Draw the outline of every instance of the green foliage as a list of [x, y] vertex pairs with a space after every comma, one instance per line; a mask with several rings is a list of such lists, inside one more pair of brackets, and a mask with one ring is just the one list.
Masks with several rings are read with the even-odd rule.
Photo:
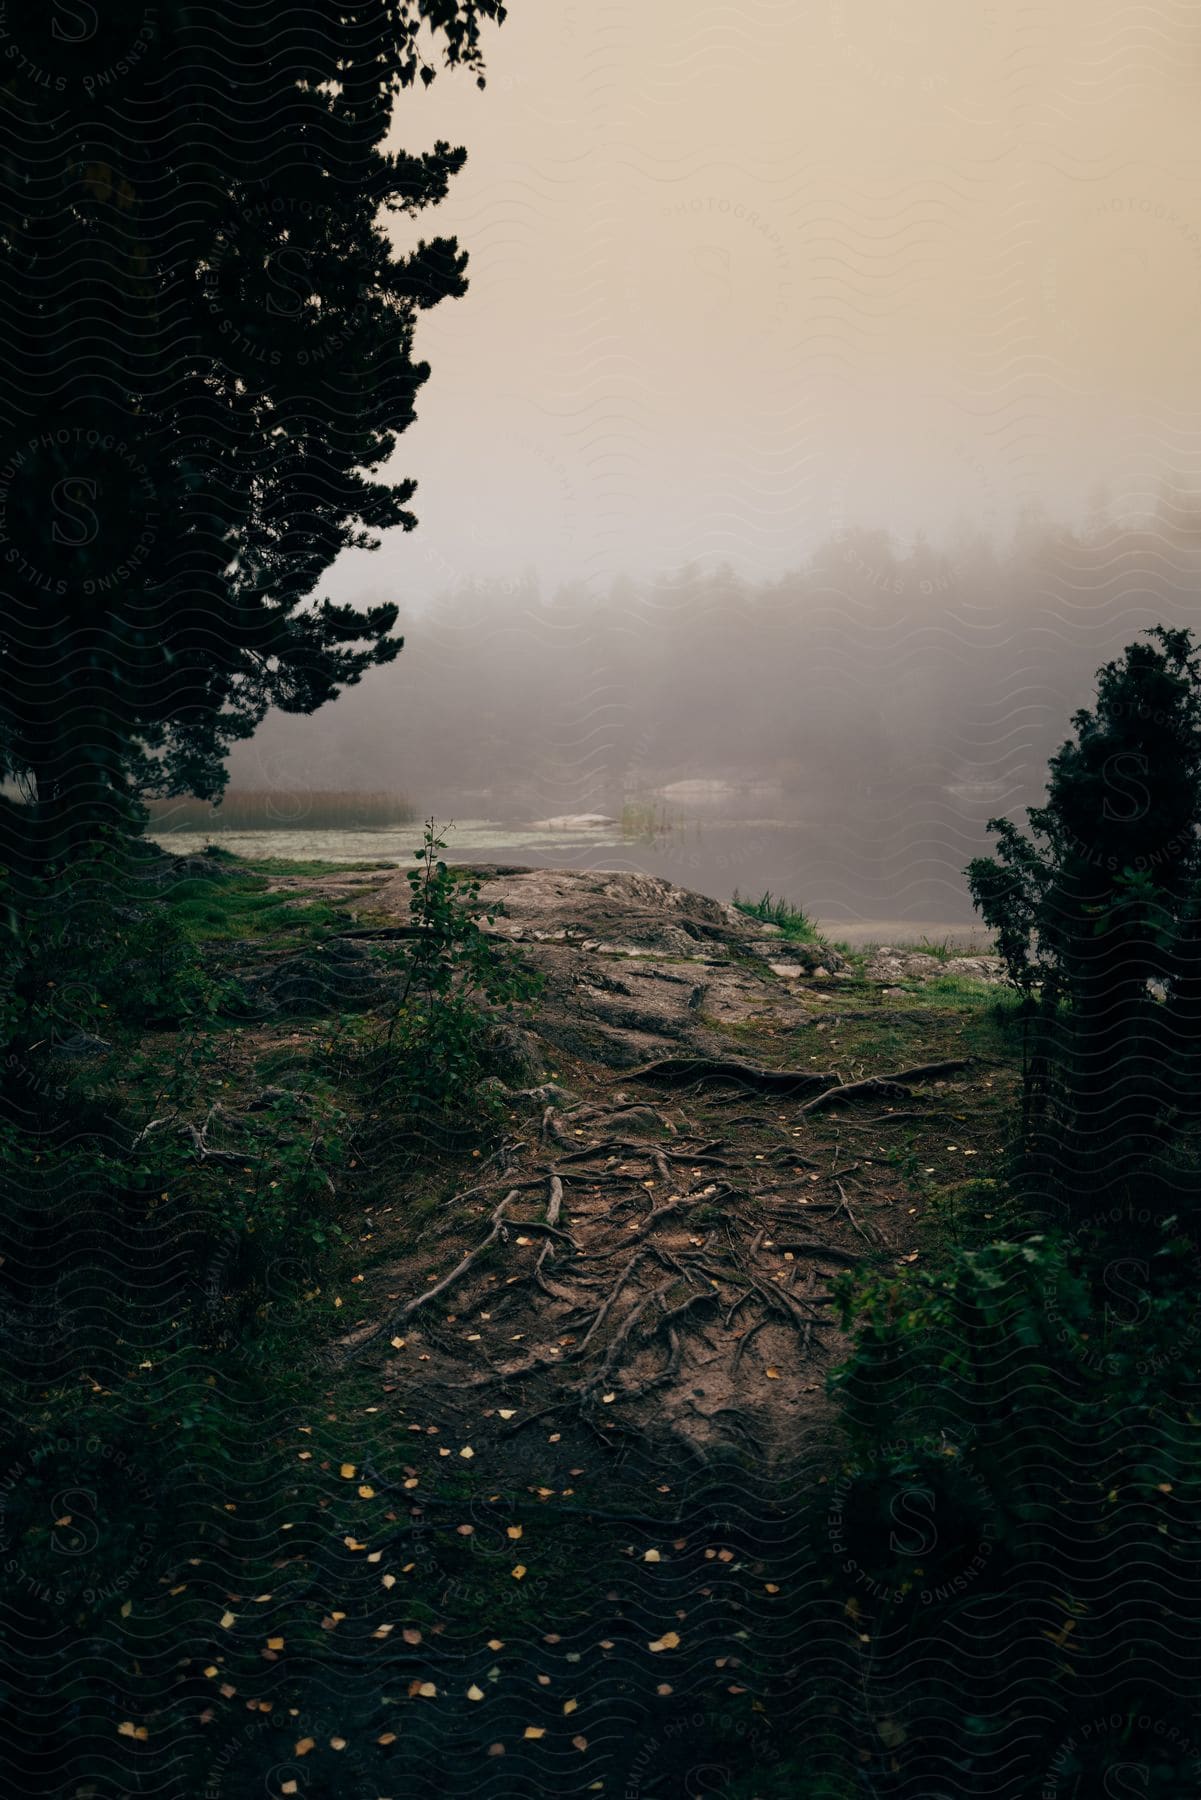
[[42, 1043], [51, 1047], [81, 1032], [106, 1038], [119, 1028], [177, 1026], [215, 1012], [223, 990], [206, 970], [194, 944], [166, 898], [144, 890], [120, 842], [102, 833], [94, 846], [65, 866], [7, 888], [10, 896], [0, 954], [0, 972], [7, 1001], [5, 1042]]
[[1201, 660], [1190, 633], [1158, 627], [1099, 672], [1096, 707], [1074, 715], [1075, 736], [1051, 760], [1047, 802], [1029, 813], [1030, 836], [1003, 819], [989, 822], [998, 839], [998, 856], [973, 860], [966, 873], [975, 904], [994, 931], [1011, 980], [1033, 1008], [1026, 1087], [1026, 1135], [1042, 1180], [1086, 1199], [1096, 1183], [1129, 1180], [1164, 1148], [1176, 1120], [1197, 1117], [1198, 1025], [1201, 1021]]
[[227, 851], [216, 851], [210, 846], [205, 851], [206, 855], [218, 854], [236, 864], [257, 874], [272, 875], [323, 876], [347, 872], [395, 871], [396, 863], [391, 859], [371, 860], [343, 860], [332, 858], [238, 857]]
[[[69, 931], [55, 926], [55, 896], [36, 893], [22, 970], [31, 996], [71, 989], [71, 1020], [103, 1019], [119, 1053], [79, 1067], [58, 1066], [23, 1011], [1, 1072], [0, 1313], [6, 1328], [0, 1543], [9, 1597], [2, 1637], [14, 1669], [31, 1641], [53, 1649], [0, 1692], [0, 1724], [10, 1738], [24, 1709], [35, 1706], [46, 1742], [79, 1785], [138, 1782], [149, 1758], [164, 1757], [180, 1793], [200, 1793], [217, 1777], [232, 1795], [254, 1793], [307, 1727], [283, 1717], [278, 1670], [263, 1669], [263, 1637], [273, 1628], [287, 1633], [289, 1695], [310, 1688], [305, 1713], [322, 1747], [340, 1730], [374, 1747], [391, 1670], [357, 1702], [330, 1686], [330, 1652], [311, 1593], [332, 1583], [349, 1610], [378, 1608], [379, 1571], [369, 1570], [370, 1592], [326, 1514], [326, 1476], [296, 1459], [296, 1429], [327, 1413], [316, 1359], [338, 1303], [331, 1258], [347, 1227], [333, 1184], [358, 1161], [358, 1094], [336, 1091], [290, 1037], [260, 1060], [250, 1032], [222, 1029], [207, 1011], [186, 1015], [179, 1036], [140, 1041], [146, 993], [128, 994], [143, 959], [178, 950], [202, 969], [231, 933], [259, 927], [265, 943], [294, 935], [258, 879], [241, 870], [136, 886], [98, 863], [74, 869]], [[404, 959], [409, 989], [390, 1051], [382, 1044], [387, 1021], [372, 1022], [371, 1057], [348, 1072], [372, 1075], [371, 1099], [430, 1105], [425, 1067], [409, 1068], [406, 1047], [473, 1081], [488, 1052], [487, 1022], [527, 985], [480, 931], [479, 884], [446, 868], [432, 827], [413, 889], [413, 915], [423, 932]], [[217, 1694], [201, 1670], [214, 1666], [247, 1696], [266, 1677], [282, 1719], [277, 1732], [218, 1703], [220, 1738], [198, 1718]], [[117, 980], [109, 1013], [84, 1010], [82, 972], [109, 965]], [[122, 1720], [149, 1721], [149, 1744], [117, 1735]], [[80, 1657], [79, 1638], [105, 1642], [104, 1657]], [[460, 1117], [473, 1106], [470, 1090], [446, 1099]], [[505, 1562], [505, 1593], [521, 1595]], [[296, 909], [297, 930], [314, 914]]]
[[[12, 600], [0, 625], [0, 771], [37, 795], [17, 829], [39, 828], [42, 857], [64, 853], [132, 789], [211, 796], [222, 790], [224, 750], [253, 731], [269, 706], [309, 713], [400, 651], [394, 603], [357, 607], [319, 598], [321, 576], [345, 548], [374, 548], [383, 529], [413, 527], [411, 479], [370, 480], [391, 457], [430, 370], [413, 352], [419, 314], [465, 291], [465, 258], [452, 238], [423, 239], [402, 252], [389, 215], [413, 219], [444, 197], [466, 154], [443, 141], [415, 154], [386, 143], [398, 94], [450, 62], [481, 74], [481, 28], [504, 17], [502, 0], [402, 0], [353, 15], [326, 0], [262, 9], [238, 0], [176, 10], [159, 30], [136, 0], [114, 0], [105, 12], [106, 64], [90, 27], [64, 32], [29, 8], [18, 33], [28, 72], [6, 151], [12, 189], [24, 196], [0, 247], [0, 319], [21, 392], [4, 433], [5, 527]], [[65, 333], [81, 350], [66, 362], [57, 352]]]
[[[1175, 1221], [1115, 1209], [1074, 1233], [1033, 1233], [939, 1246], [931, 1263], [846, 1280], [840, 1290], [843, 1322], [856, 1333], [853, 1355], [833, 1379], [850, 1444], [836, 1504], [847, 1602], [875, 1652], [866, 1723], [869, 1735], [883, 1719], [889, 1755], [880, 1758], [879, 1793], [935, 1792], [938, 1769], [953, 1765], [970, 1791], [1041, 1792], [1047, 1747], [1015, 1749], [1033, 1710], [1049, 1708], [1060, 1740], [1084, 1744], [1094, 1781], [1064, 1791], [1101, 1792], [1105, 1746], [1088, 1748], [1099, 1719], [1187, 1720], [1201, 1695], [1201, 1668], [1178, 1653], [1201, 1568], [1201, 1486], [1197, 1474], [1194, 1404], [1198, 1380], [1197, 1248]], [[1163, 1796], [1186, 1791], [1196, 1752], [1185, 1735], [1160, 1745], [1145, 1792]], [[1124, 1632], [1138, 1647], [1115, 1662], [1107, 1648]], [[915, 1664], [923, 1669], [920, 1700], [906, 1676]]]
[[440, 854], [447, 845], [431, 818], [426, 824], [422, 848], [414, 853], [415, 866], [408, 874], [411, 923], [415, 934], [404, 960], [404, 986], [385, 1033], [384, 1049], [390, 1069], [393, 1097], [411, 1124], [423, 1130], [476, 1118], [489, 1104], [479, 1085], [490, 1070], [498, 1013], [502, 1016], [535, 993], [537, 985], [515, 957], [483, 932], [481, 920], [494, 924], [496, 915], [480, 900], [480, 881], [468, 870], [450, 868]]
[[163, 904], [181, 935], [194, 944], [273, 936], [283, 933], [304, 935], [333, 930], [346, 923], [348, 914], [336, 904], [320, 899], [300, 903], [289, 893], [269, 890], [266, 876], [248, 872], [244, 866], [215, 877], [194, 877], [175, 884], [165, 895]]
[[785, 937], [792, 940], [813, 943], [823, 942], [814, 921], [800, 908], [766, 890], [757, 901], [744, 900], [735, 888], [732, 902], [737, 909], [749, 917], [778, 926]]

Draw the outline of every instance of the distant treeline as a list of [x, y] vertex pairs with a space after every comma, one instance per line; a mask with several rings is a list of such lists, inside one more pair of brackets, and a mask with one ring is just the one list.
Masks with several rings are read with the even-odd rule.
[[694, 777], [768, 778], [782, 785], [784, 812], [846, 828], [858, 856], [872, 842], [900, 875], [917, 855], [949, 856], [956, 869], [982, 845], [983, 818], [1037, 801], [1066, 719], [1091, 693], [1093, 669], [1152, 624], [1201, 625], [1201, 512], [1166, 499], [1144, 520], [1113, 519], [1100, 504], [1073, 530], [1030, 512], [1005, 544], [963, 530], [942, 543], [897, 543], [882, 532], [845, 528], [816, 548], [801, 568], [779, 580], [748, 581], [729, 571], [684, 570], [660, 581], [619, 581], [602, 595], [580, 586], [546, 599], [532, 584], [478, 584], [407, 620], [404, 654], [311, 720], [275, 715], [231, 758], [235, 779], [252, 783], [259, 768], [324, 770], [331, 786], [345, 785], [358, 773], [377, 786], [411, 784], [435, 811], [478, 805], [481, 815], [522, 819], [591, 811], [620, 814], [624, 801], [653, 794], [658, 785]]
[[229, 788], [219, 804], [188, 797], [148, 801], [151, 829], [159, 831], [326, 829], [361, 829], [411, 823], [417, 815], [407, 798], [394, 792], [375, 791]]

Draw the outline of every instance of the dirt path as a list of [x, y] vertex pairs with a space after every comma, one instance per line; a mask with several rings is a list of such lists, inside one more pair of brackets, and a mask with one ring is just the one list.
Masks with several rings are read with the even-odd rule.
[[[920, 1244], [924, 1219], [891, 1160], [903, 1127], [964, 1113], [993, 1072], [935, 1038], [937, 1019], [908, 1034], [907, 1055], [881, 1063], [839, 1038], [860, 1013], [877, 1026], [884, 994], [914, 972], [894, 954], [864, 977], [825, 946], [791, 943], [730, 908], [648, 877], [488, 868], [483, 898], [505, 909], [494, 925], [546, 978], [524, 1049], [531, 1072], [512, 1096], [508, 1135], [494, 1157], [448, 1195], [367, 1284], [365, 1321], [346, 1340], [351, 1356], [388, 1355], [390, 1376], [438, 1392], [443, 1415], [466, 1414], [521, 1465], [526, 1432], [565, 1446], [626, 1443], [695, 1467], [733, 1456], [781, 1473], [829, 1429], [824, 1376], [842, 1349], [830, 1284], [865, 1260], [910, 1257]], [[407, 916], [407, 884], [393, 880], [371, 893], [372, 917]], [[922, 956], [920, 976], [945, 975], [950, 964]], [[980, 958], [963, 958], [969, 976], [993, 973]]]
[[[993, 966], [932, 956], [845, 960], [818, 944], [795, 944], [718, 903], [641, 877], [489, 868], [483, 897], [499, 906], [494, 928], [545, 975], [544, 988], [512, 1051], [503, 1136], [496, 1147], [390, 1162], [388, 1121], [367, 1111], [355, 1167], [340, 1186], [347, 1251], [335, 1292], [314, 1286], [313, 1306], [339, 1309], [320, 1397], [296, 1424], [287, 1517], [310, 1519], [310, 1539], [285, 1553], [320, 1586], [300, 1609], [321, 1650], [293, 1695], [302, 1717], [335, 1706], [340, 1750], [318, 1746], [346, 1794], [677, 1795], [796, 1791], [768, 1783], [825, 1729], [833, 1761], [846, 1760], [845, 1721], [857, 1717], [855, 1621], [844, 1607], [839, 1544], [820, 1496], [844, 1480], [827, 1376], [843, 1350], [831, 1289], [848, 1268], [916, 1260], [957, 1182], [992, 1174], [1013, 1075], [988, 1024]], [[404, 878], [377, 874], [280, 878], [274, 885], [350, 908], [355, 933], [385, 932], [409, 916]], [[288, 1025], [241, 1044], [252, 1065]], [[764, 1771], [762, 1789], [735, 1786], [739, 1767]], [[861, 1762], [887, 1754], [869, 1731]]]

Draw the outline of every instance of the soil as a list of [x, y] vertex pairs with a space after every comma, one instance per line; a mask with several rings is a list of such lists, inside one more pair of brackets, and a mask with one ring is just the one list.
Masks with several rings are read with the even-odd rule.
[[[400, 1191], [370, 1222], [373, 1259], [359, 1290], [359, 1320], [341, 1344], [347, 1360], [383, 1360], [387, 1380], [419, 1394], [443, 1436], [494, 1441], [510, 1481], [529, 1463], [545, 1474], [548, 1440], [566, 1467], [602, 1446], [629, 1451], [654, 1471], [747, 1461], [775, 1479], [798, 1461], [811, 1466], [830, 1430], [826, 1375], [844, 1350], [831, 1285], [850, 1268], [920, 1255], [926, 1209], [891, 1160], [899, 1141], [999, 1103], [995, 1066], [963, 1057], [955, 1026], [936, 1011], [892, 1012], [885, 997], [958, 974], [978, 983], [1000, 979], [996, 958], [877, 951], [856, 967], [826, 944], [797, 942], [729, 906], [646, 876], [486, 865], [472, 869], [494, 914], [492, 926], [544, 979], [533, 1014], [512, 1038], [518, 1078], [510, 1080], [507, 1136], [493, 1156], [469, 1158], [413, 1231]], [[280, 879], [364, 909], [358, 930], [385, 932], [408, 919], [408, 883], [401, 876]], [[931, 1073], [825, 1100], [831, 1089], [917, 1067]], [[878, 1037], [883, 1024], [904, 1048], [885, 1060], [851, 1044]]]

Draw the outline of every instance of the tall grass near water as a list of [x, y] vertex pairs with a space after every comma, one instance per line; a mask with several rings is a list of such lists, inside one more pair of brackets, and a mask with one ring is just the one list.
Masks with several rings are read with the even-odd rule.
[[219, 803], [186, 797], [148, 801], [149, 824], [156, 832], [221, 830], [258, 831], [308, 829], [321, 830], [385, 828], [412, 823], [418, 814], [404, 795], [381, 791], [230, 788]]

